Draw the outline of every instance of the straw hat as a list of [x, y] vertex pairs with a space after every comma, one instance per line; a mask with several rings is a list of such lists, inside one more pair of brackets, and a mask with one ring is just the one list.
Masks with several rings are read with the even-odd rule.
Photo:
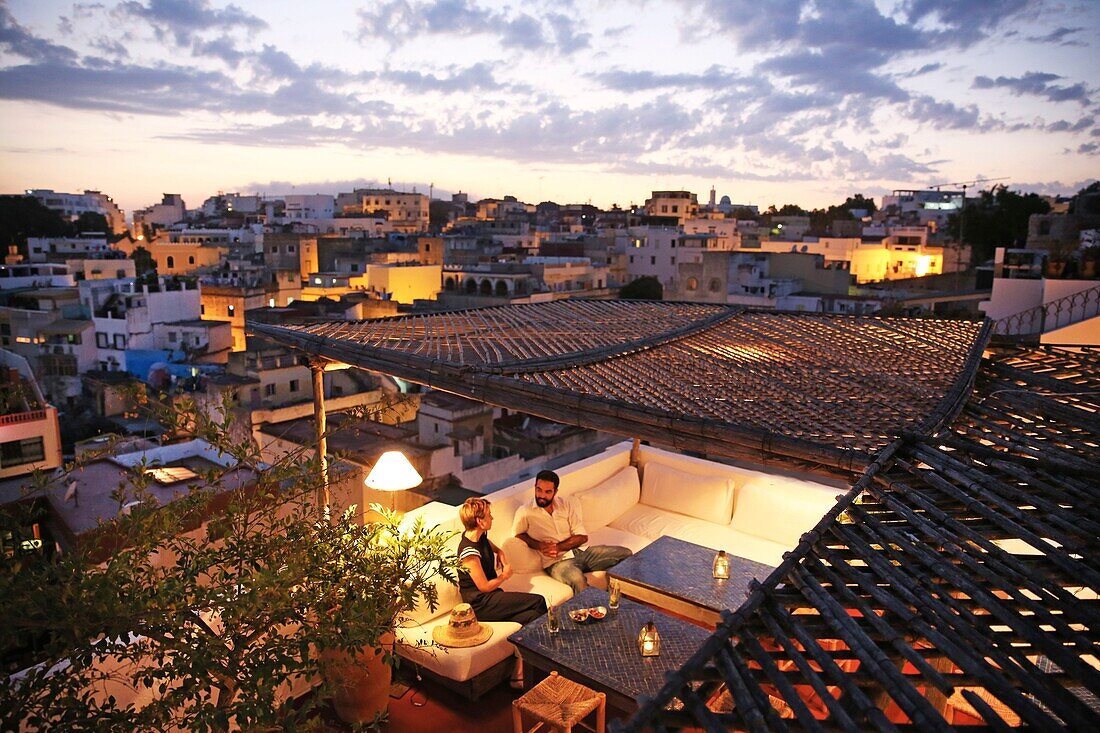
[[436, 626], [433, 630], [433, 640], [442, 646], [449, 647], [470, 647], [480, 645], [489, 639], [493, 632], [491, 627], [480, 625], [470, 604], [466, 603], [459, 603], [453, 608], [446, 626]]

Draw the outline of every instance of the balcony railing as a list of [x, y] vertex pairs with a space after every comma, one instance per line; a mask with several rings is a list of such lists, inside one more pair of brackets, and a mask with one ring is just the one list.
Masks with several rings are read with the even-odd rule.
[[1095, 286], [1000, 319], [994, 323], [994, 334], [1001, 336], [1033, 336], [1070, 325], [1100, 315], [1100, 286]]
[[0, 426], [43, 420], [46, 418], [46, 410], [35, 410], [33, 411], [15, 413], [4, 415], [0, 415]]

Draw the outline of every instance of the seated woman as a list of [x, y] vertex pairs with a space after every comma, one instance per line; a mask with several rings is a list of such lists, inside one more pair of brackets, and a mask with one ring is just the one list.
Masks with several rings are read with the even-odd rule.
[[468, 498], [459, 510], [461, 520], [465, 529], [458, 546], [458, 558], [467, 572], [459, 572], [459, 586], [462, 599], [473, 607], [479, 621], [511, 621], [524, 625], [546, 613], [547, 607], [544, 598], [537, 594], [503, 591], [500, 587], [513, 573], [502, 551], [489, 540], [486, 534], [491, 527], [493, 520], [489, 501], [482, 498]]

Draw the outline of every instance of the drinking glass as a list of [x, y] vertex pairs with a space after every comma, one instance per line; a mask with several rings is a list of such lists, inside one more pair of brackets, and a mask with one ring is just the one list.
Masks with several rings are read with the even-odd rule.
[[547, 631], [551, 634], [557, 634], [560, 630], [560, 623], [559, 610], [551, 604], [547, 611]]
[[609, 582], [609, 590], [608, 607], [612, 610], [617, 610], [619, 606], [621, 593], [621, 586], [618, 580], [612, 579]]

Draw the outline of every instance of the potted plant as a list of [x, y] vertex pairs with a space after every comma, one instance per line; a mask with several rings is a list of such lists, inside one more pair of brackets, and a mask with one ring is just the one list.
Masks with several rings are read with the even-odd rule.
[[[275, 726], [293, 728], [339, 686], [338, 696], [357, 696], [332, 661], [365, 658], [393, 661], [384, 644], [399, 614], [418, 600], [435, 605], [434, 574], [454, 578], [455, 559], [446, 551], [449, 535], [418, 524], [402, 529], [393, 515], [382, 511], [382, 521], [366, 524], [352, 507], [327, 520], [318, 509], [319, 461], [303, 450], [266, 464], [252, 442], [234, 439], [228, 410], [220, 423], [203, 410], [176, 402], [175, 417], [209, 447], [204, 455], [217, 460], [206, 469], [195, 464], [195, 477], [166, 503], [144, 460], [123, 473], [112, 496], [120, 512], [70, 550], [58, 555], [0, 555], [0, 598], [4, 599], [6, 619], [0, 626], [0, 651], [13, 676], [0, 685], [0, 719], [18, 721], [28, 730], [159, 731], [178, 727], [196, 731], [261, 730]], [[36, 475], [28, 496], [61, 490], [82, 467], [71, 464], [66, 476]], [[0, 514], [0, 536], [25, 524], [15, 509]], [[362, 481], [354, 471], [343, 478], [357, 485]], [[334, 486], [342, 481], [338, 467], [331, 472]], [[294, 706], [286, 701], [306, 692]]]
[[[322, 666], [337, 714], [346, 722], [354, 724], [374, 723], [381, 719], [387, 710], [392, 670], [397, 658], [393, 653], [394, 628], [402, 614], [421, 602], [434, 610], [439, 602], [435, 580], [438, 575], [449, 582], [456, 582], [457, 560], [446, 548], [451, 535], [424, 526], [421, 519], [404, 528], [393, 513], [376, 504], [370, 507], [382, 520], [361, 526], [352, 524], [353, 531], [345, 533], [339, 542], [337, 553], [349, 559], [355, 570], [343, 567], [333, 578], [317, 577], [315, 588], [303, 587], [303, 592], [325, 594], [334, 603], [329, 620], [331, 636], [325, 640], [321, 656]], [[349, 577], [355, 581], [348, 586]]]

